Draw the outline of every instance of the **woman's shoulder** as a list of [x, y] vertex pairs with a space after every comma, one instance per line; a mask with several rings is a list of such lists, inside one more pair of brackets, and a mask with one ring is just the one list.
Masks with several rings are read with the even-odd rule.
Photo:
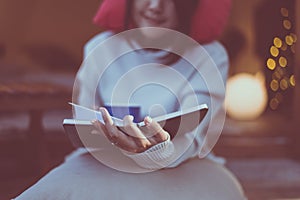
[[214, 60], [219, 59], [224, 60], [224, 59], [228, 60], [228, 56], [227, 51], [223, 45], [218, 41], [214, 41], [203, 45], [202, 46], [212, 58]]
[[106, 31], [99, 33], [94, 36], [85, 44], [84, 49], [84, 53], [86, 56], [88, 52], [92, 52], [90, 51], [95, 48], [98, 44], [104, 41], [109, 38], [115, 34], [115, 32], [111, 31]]
[[99, 33], [93, 36], [88, 42], [89, 43], [99, 42], [103, 41], [108, 38], [114, 35], [116, 33], [112, 31], [105, 31], [100, 33]]
[[198, 57], [199, 57], [198, 61], [199, 61], [197, 68], [209, 67], [213, 65], [217, 67], [218, 70], [221, 74], [224, 80], [225, 80], [228, 72], [229, 64], [229, 58], [226, 50], [224, 46], [218, 41], [214, 41], [212, 42], [200, 45], [196, 45], [196, 47], [195, 48], [191, 48], [190, 51], [195, 51], [196, 53], [197, 55], [200, 54]]
[[216, 40], [209, 43], [201, 44], [197, 43], [197, 44], [192, 46], [194, 47], [188, 49], [186, 52], [186, 54], [191, 54], [191, 55], [195, 54], [196, 51], [198, 55], [200, 54], [205, 57], [209, 56], [213, 61], [217, 63], [227, 61], [228, 63], [229, 58], [227, 52], [227, 51], [223, 45], [218, 41]]

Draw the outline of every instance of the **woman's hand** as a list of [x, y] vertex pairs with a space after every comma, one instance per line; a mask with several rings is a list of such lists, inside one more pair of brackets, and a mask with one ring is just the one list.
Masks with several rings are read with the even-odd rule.
[[162, 127], [158, 123], [154, 121], [149, 117], [145, 117], [144, 121], [146, 126], [146, 128], [141, 131], [133, 121], [133, 116], [128, 115], [123, 118], [124, 123], [124, 127], [120, 128], [114, 125], [110, 115], [106, 109], [101, 107], [100, 110], [102, 114], [105, 124], [103, 124], [97, 120], [93, 122], [94, 126], [103, 132], [110, 142], [114, 145], [120, 148], [129, 152], [138, 153], [144, 152], [151, 147], [155, 145], [165, 141], [169, 138], [169, 133], [162, 129]]

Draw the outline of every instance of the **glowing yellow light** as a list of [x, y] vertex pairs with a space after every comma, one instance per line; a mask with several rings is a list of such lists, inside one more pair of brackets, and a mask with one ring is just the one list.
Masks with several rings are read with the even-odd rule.
[[288, 89], [289, 85], [288, 86], [288, 81], [286, 79], [282, 79], [280, 82], [280, 86], [281, 90], [285, 90]]
[[282, 40], [280, 38], [276, 37], [275, 37], [273, 41], [275, 47], [280, 48], [282, 47]]
[[270, 89], [271, 87], [272, 91], [277, 91], [279, 88], [279, 84], [277, 80], [272, 80], [270, 84]]
[[295, 76], [293, 75], [291, 75], [290, 80], [289, 79], [291, 86], [295, 87], [296, 83]]
[[286, 51], [287, 49], [287, 44], [285, 43], [283, 43], [281, 49], [282, 51]]
[[276, 110], [278, 107], [280, 102], [275, 98], [274, 98], [272, 99], [271, 99], [270, 103], [270, 107], [272, 110]]
[[292, 45], [294, 42], [293, 37], [289, 35], [288, 34], [285, 38], [285, 41], [287, 45]]
[[272, 75], [272, 79], [275, 80], [280, 80], [281, 78], [281, 76], [279, 72], [275, 71]]
[[284, 20], [283, 23], [284, 28], [288, 30], [290, 30], [292, 27], [292, 23], [288, 20]]
[[297, 35], [293, 33], [290, 34], [290, 35], [293, 39], [294, 43], [297, 42]]
[[270, 58], [267, 60], [267, 66], [270, 70], [274, 70], [276, 67], [276, 61], [275, 63], [274, 59]]
[[241, 73], [231, 77], [228, 79], [227, 86], [225, 102], [226, 109], [229, 116], [233, 118], [241, 120], [245, 120], [254, 119], [261, 115], [267, 105], [267, 92], [266, 90], [264, 76], [253, 75], [245, 73]]
[[285, 67], [286, 67], [288, 63], [287, 64], [287, 59], [284, 57], [280, 57], [279, 60], [279, 65], [284, 68]]
[[281, 8], [281, 12], [282, 16], [287, 17], [288, 17], [289, 13], [288, 9], [284, 8]]
[[277, 57], [279, 55], [279, 51], [278, 48], [277, 48], [274, 46], [273, 45], [270, 49], [270, 52], [272, 56]]

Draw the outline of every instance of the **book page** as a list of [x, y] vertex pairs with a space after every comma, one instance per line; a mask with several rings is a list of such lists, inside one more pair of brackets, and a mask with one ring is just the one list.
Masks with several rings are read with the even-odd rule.
[[[74, 119], [80, 120], [91, 121], [96, 119], [100, 121], [100, 122], [104, 124], [104, 121], [101, 112], [79, 105], [69, 102], [69, 104], [73, 106], [75, 113], [76, 118]], [[111, 117], [114, 122], [115, 125], [118, 126], [123, 126], [123, 120], [113, 117]]]

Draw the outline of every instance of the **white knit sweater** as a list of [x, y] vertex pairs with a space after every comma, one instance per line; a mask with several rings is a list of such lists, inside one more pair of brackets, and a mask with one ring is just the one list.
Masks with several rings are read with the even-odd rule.
[[196, 65], [194, 68], [187, 60], [181, 58], [175, 63], [170, 66], [165, 66], [161, 64], [161, 58], [168, 54], [166, 51], [158, 51], [140, 50], [128, 52], [124, 55], [120, 55], [122, 47], [131, 48], [138, 48], [138, 44], [130, 44], [121, 38], [117, 38], [119, 47], [112, 49], [103, 42], [115, 34], [108, 31], [97, 35], [86, 44], [84, 51], [85, 61], [78, 73], [77, 78], [79, 82], [80, 90], [78, 101], [79, 104], [90, 107], [107, 105], [132, 104], [140, 106], [142, 118], [148, 115], [152, 117], [190, 107], [204, 103], [208, 104], [209, 110], [208, 115], [194, 131], [181, 133], [171, 140], [170, 139], [160, 144], [156, 145], [144, 152], [136, 154], [124, 152], [124, 155], [130, 157], [139, 165], [145, 168], [156, 169], [176, 166], [189, 158], [199, 155], [202, 157], [208, 154], [206, 147], [210, 141], [215, 142], [206, 138], [207, 134], [211, 137], [217, 138], [219, 130], [214, 129], [222, 126], [223, 121], [216, 118], [222, 115], [222, 108], [225, 92], [225, 82], [227, 77], [228, 63], [228, 58], [225, 50], [220, 43], [214, 42], [201, 46], [193, 46], [185, 51], [186, 59], [191, 55], [197, 58]]

